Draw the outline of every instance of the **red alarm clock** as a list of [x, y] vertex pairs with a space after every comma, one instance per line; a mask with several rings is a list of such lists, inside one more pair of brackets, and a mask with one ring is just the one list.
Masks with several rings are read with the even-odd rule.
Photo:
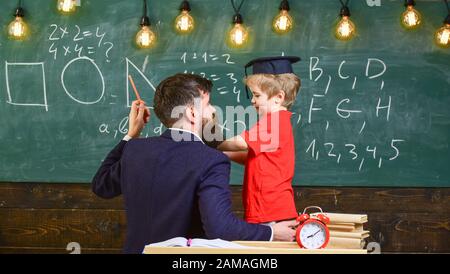
[[[316, 206], [309, 206], [311, 207], [306, 207], [301, 215], [296, 218], [299, 224], [296, 230], [296, 240], [298, 244], [301, 248], [312, 249], [316, 249], [325, 248], [329, 242], [330, 234], [327, 225], [330, 221], [328, 217], [324, 214], [321, 208]], [[320, 210], [320, 213], [314, 216], [311, 216], [305, 212], [311, 208], [316, 208]]]

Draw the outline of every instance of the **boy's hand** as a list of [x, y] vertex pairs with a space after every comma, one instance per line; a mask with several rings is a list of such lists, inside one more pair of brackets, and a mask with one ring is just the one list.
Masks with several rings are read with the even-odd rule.
[[295, 228], [298, 224], [299, 223], [295, 220], [291, 220], [293, 221], [285, 221], [279, 222], [275, 224], [272, 226], [273, 232], [273, 241], [287, 241], [291, 242], [295, 240], [295, 236], [296, 232]]
[[145, 102], [141, 100], [136, 100], [132, 102], [132, 104], [129, 116], [129, 126], [128, 135], [133, 138], [137, 138], [140, 134], [145, 125], [149, 121], [150, 117], [150, 113], [146, 106], [145, 107]]
[[222, 142], [217, 148], [218, 150], [225, 151], [240, 151], [247, 150], [248, 148], [248, 146], [244, 138], [241, 137], [243, 136], [238, 135], [233, 137], [232, 137]]

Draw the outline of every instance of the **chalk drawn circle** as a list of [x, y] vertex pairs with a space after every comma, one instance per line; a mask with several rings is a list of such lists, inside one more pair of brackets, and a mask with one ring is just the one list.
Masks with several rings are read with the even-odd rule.
[[[100, 69], [94, 61], [94, 60], [85, 56], [81, 57], [79, 57], [72, 60], [67, 63], [63, 69], [61, 75], [61, 80], [62, 86], [67, 95], [72, 99], [77, 102], [81, 104], [87, 104], [85, 105], [95, 104], [99, 102], [103, 97], [105, 92], [105, 84], [103, 76]], [[102, 82], [102, 90], [101, 94], [97, 100], [93, 101], [83, 101], [76, 98], [68, 91], [65, 85], [64, 80], [64, 76], [67, 68], [73, 63], [80, 60], [86, 60], [92, 64], [95, 67], [99, 74]]]

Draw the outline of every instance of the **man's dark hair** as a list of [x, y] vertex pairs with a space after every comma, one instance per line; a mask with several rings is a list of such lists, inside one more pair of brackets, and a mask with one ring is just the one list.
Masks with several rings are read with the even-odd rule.
[[157, 116], [164, 125], [166, 127], [171, 127], [180, 117], [171, 117], [172, 111], [176, 106], [185, 106], [194, 105], [194, 98], [200, 98], [201, 94], [200, 90], [210, 94], [213, 83], [209, 80], [200, 76], [192, 74], [184, 74], [180, 73], [169, 77], [164, 80], [157, 86], [154, 98], [154, 111]]

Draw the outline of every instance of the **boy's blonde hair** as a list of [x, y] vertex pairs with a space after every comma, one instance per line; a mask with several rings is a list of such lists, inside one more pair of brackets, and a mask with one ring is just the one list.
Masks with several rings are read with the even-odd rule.
[[301, 86], [301, 82], [298, 76], [293, 73], [275, 74], [256, 74], [248, 76], [244, 80], [245, 85], [257, 85], [261, 90], [263, 92], [268, 95], [269, 99], [278, 94], [282, 89], [285, 94], [285, 98], [281, 105], [288, 109], [292, 106], [295, 100]]

